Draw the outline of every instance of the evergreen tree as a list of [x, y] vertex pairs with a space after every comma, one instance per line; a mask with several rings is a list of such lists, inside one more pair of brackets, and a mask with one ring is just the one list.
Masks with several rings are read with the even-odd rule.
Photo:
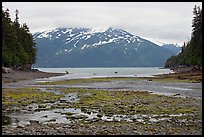
[[173, 67], [177, 66], [182, 65], [188, 66], [197, 65], [201, 66], [202, 64], [202, 9], [200, 9], [200, 7], [195, 5], [195, 6], [193, 9], [193, 13], [192, 28], [191, 39], [188, 43], [184, 43], [183, 47], [182, 48], [182, 52], [176, 56], [168, 59], [165, 64], [165, 67]]
[[15, 69], [27, 70], [31, 69], [31, 65], [35, 63], [36, 57], [36, 51], [35, 44], [33, 40], [32, 34], [30, 33], [29, 28], [25, 23], [21, 26], [19, 22], [19, 18], [18, 15], [19, 11], [17, 9], [16, 12], [16, 17], [14, 21], [12, 22], [10, 18], [9, 10], [4, 11], [2, 6], [2, 66], [9, 67], [11, 67]]

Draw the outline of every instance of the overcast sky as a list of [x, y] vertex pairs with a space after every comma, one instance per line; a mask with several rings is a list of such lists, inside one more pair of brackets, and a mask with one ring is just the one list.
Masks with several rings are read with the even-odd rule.
[[15, 15], [15, 10], [18, 9], [19, 11], [19, 20], [21, 24], [25, 23], [29, 26], [31, 33], [52, 29], [59, 27], [86, 27], [90, 28], [101, 27], [110, 27], [123, 29], [133, 34], [146, 38], [159, 40], [166, 43], [176, 43], [180, 44], [186, 41], [189, 41], [191, 33], [192, 28], [191, 28], [193, 16], [192, 12], [194, 5], [199, 5], [202, 9], [202, 2], [2, 2], [3, 7], [4, 9], [9, 8], [12, 20], [14, 19]]

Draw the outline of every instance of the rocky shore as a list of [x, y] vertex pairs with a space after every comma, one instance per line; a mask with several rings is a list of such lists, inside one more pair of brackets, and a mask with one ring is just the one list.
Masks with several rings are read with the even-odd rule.
[[[38, 118], [34, 119], [28, 119], [30, 123], [25, 125], [23, 124], [26, 117], [34, 113], [27, 113], [23, 107], [20, 111], [24, 110], [24, 112], [20, 115], [24, 117], [21, 123], [2, 126], [2, 135], [201, 135], [202, 133], [202, 105], [201, 100], [190, 98], [179, 98], [155, 95], [146, 92], [136, 91], [111, 91], [93, 90], [71, 89], [62, 89], [61, 92], [66, 93], [78, 93], [80, 98], [78, 101], [71, 100], [63, 98], [61, 98], [59, 102], [56, 101], [51, 108], [47, 108], [45, 103], [41, 103], [35, 99], [34, 102], [38, 102], [38, 111], [34, 112]], [[11, 92], [11, 89], [7, 89], [7, 94], [5, 90], [3, 99], [8, 98], [4, 101], [4, 105], [8, 102], [9, 97], [11, 98], [15, 91]], [[61, 120], [53, 119], [48, 119], [57, 114], [66, 114], [66, 119], [63, 123]], [[23, 97], [16, 100], [19, 104], [23, 103], [22, 98], [25, 102], [26, 98], [30, 100], [34, 97], [28, 96], [23, 99]], [[77, 111], [68, 111], [71, 108], [83, 109], [83, 113], [77, 115]], [[48, 111], [56, 106], [56, 111], [50, 115], [43, 113]], [[23, 92], [21, 95], [25, 96], [27, 89], [24, 93], [21, 89], [19, 92]], [[33, 108], [30, 106], [26, 107], [29, 111]], [[38, 122], [39, 119], [44, 120], [44, 122]], [[66, 107], [68, 112], [63, 113]], [[120, 113], [118, 117], [113, 115]], [[96, 117], [94, 117], [94, 113], [97, 113]], [[93, 118], [88, 118], [88, 114]], [[130, 116], [136, 115], [136, 117], [132, 117]], [[108, 116], [110, 118], [103, 119]], [[71, 97], [70, 94], [66, 97]], [[46, 105], [50, 104], [48, 101]], [[13, 89], [17, 91], [19, 89]], [[34, 91], [32, 95], [35, 95]], [[18, 116], [18, 113], [14, 114]], [[111, 117], [115, 117], [112, 120]]]
[[2, 73], [2, 84], [5, 83], [10, 83], [19, 81], [23, 80], [27, 80], [41, 78], [46, 78], [56, 76], [61, 76], [66, 74], [64, 73], [52, 73], [42, 72], [37, 70], [25, 71], [20, 71], [12, 70], [7, 73]]
[[202, 72], [202, 66], [192, 66], [188, 67], [184, 66], [178, 66], [180, 67], [169, 68], [172, 70], [176, 73], [195, 73]]
[[[36, 107], [26, 106], [31, 103], [37, 104], [38, 108], [34, 113], [39, 115], [41, 119], [47, 119], [49, 123], [42, 123], [36, 120], [31, 120], [29, 125], [24, 125], [20, 124], [14, 125], [2, 125], [2, 135], [202, 135], [202, 100], [199, 99], [189, 98], [171, 97], [151, 94], [147, 92], [135, 91], [110, 91], [85, 89], [69, 88], [52, 88], [44, 89], [48, 92], [39, 92], [41, 88], [4, 88], [2, 91], [2, 109], [5, 114], [15, 112], [15, 116], [19, 113], [25, 117], [27, 113], [26, 111], [28, 108], [29, 115], [32, 115], [31, 110]], [[45, 78], [47, 77], [65, 75], [62, 73], [47, 73], [38, 71], [34, 71], [24, 72], [16, 71], [8, 73], [2, 73], [2, 80], [3, 84], [6, 83], [38, 78]], [[66, 108], [82, 109], [86, 116], [93, 115], [96, 111], [98, 112], [97, 117], [89, 120], [84, 120], [85, 117], [75, 114], [75, 111], [71, 113], [67, 110], [66, 115], [67, 123], [54, 123], [58, 120], [52, 118], [50, 122], [48, 118], [56, 114], [60, 114], [63, 115]], [[199, 82], [202, 81], [202, 72], [192, 73], [178, 73], [158, 76], [160, 79], [165, 80], [179, 79], [195, 80]], [[101, 116], [113, 117], [114, 114], [121, 114], [120, 118], [124, 116], [138, 115], [143, 117], [130, 117], [130, 120], [118, 120], [116, 116], [110, 122], [109, 119], [103, 120]], [[50, 115], [46, 114], [41, 117], [41, 113], [54, 109], [58, 110]], [[62, 93], [54, 95], [53, 91]], [[78, 93], [75, 99], [74, 97], [74, 93]], [[73, 99], [77, 100], [75, 103]], [[159, 79], [156, 76], [155, 79]], [[17, 110], [18, 107], [19, 112]]]
[[2, 135], [201, 135], [202, 131], [197, 130], [198, 129], [202, 128], [202, 122], [196, 127], [194, 127], [196, 130], [192, 131], [193, 124], [191, 124], [183, 122], [176, 121], [173, 123], [167, 122], [163, 122], [156, 124], [142, 124], [134, 122], [122, 123], [122, 124], [118, 122], [111, 122], [108, 124], [103, 124], [103, 122], [88, 123], [86, 124], [81, 123], [61, 124], [49, 124], [43, 125], [36, 123], [34, 123], [28, 126], [15, 128], [9, 126], [5, 128], [2, 132]]

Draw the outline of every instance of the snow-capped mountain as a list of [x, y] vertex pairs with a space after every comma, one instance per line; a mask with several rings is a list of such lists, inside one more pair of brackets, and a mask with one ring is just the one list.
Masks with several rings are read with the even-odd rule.
[[164, 66], [165, 60], [171, 56], [176, 54], [176, 53], [168, 49], [159, 46], [147, 40], [121, 29], [107, 28], [55, 28], [57, 29], [47, 31], [39, 32], [33, 34], [36, 44], [37, 50], [37, 62], [33, 65], [36, 67], [131, 67], [160, 66]]

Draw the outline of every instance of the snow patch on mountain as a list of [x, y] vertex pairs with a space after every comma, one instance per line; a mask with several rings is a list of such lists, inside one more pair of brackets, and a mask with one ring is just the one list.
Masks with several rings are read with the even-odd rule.
[[72, 31], [72, 29], [70, 28], [66, 28], [66, 30], [61, 32], [64, 34], [65, 34], [69, 32], [69, 35]]
[[54, 30], [48, 30], [50, 31], [45, 31], [40, 34], [37, 38], [49, 38], [51, 36], [48, 34]]
[[91, 36], [92, 35], [87, 35], [87, 36], [85, 40], [89, 39]]
[[106, 32], [108, 28], [93, 28], [88, 31], [83, 34], [91, 34], [92, 35], [96, 33], [101, 33]]
[[73, 50], [71, 49], [67, 52], [71, 52]]
[[81, 46], [81, 50], [82, 50], [86, 47], [87, 47], [86, 43], [82, 48]]

